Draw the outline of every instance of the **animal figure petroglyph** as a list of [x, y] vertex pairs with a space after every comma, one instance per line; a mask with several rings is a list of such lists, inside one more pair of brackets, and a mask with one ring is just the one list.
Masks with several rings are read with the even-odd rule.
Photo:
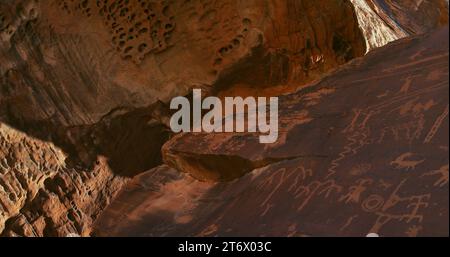
[[345, 203], [349, 203], [354, 202], [352, 203], [357, 203], [360, 201], [361, 195], [367, 188], [368, 185], [372, 184], [373, 181], [370, 179], [360, 179], [357, 181], [357, 185], [351, 186], [349, 189], [348, 193], [344, 195], [339, 198], [339, 202], [345, 201]]
[[437, 186], [442, 187], [449, 183], [449, 166], [448, 164], [443, 166], [440, 169], [436, 170], [430, 171], [422, 175], [421, 177], [426, 176], [440, 175], [440, 177], [434, 184], [434, 186]]
[[414, 154], [409, 152], [407, 153], [405, 153], [396, 158], [395, 160], [390, 162], [390, 163], [391, 166], [395, 166], [396, 169], [407, 169], [405, 170], [415, 169], [417, 166], [425, 161], [425, 159], [414, 161], [416, 160], [409, 160], [407, 159], [411, 157], [415, 155]]

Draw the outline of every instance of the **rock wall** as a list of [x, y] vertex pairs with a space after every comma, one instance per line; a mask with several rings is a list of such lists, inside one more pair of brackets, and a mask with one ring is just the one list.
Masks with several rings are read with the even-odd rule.
[[259, 145], [258, 133], [193, 133], [181, 134], [167, 142], [162, 149], [166, 164], [135, 177], [98, 219], [95, 226], [95, 235], [122, 236], [353, 236], [362, 237], [374, 232], [382, 236], [448, 236], [449, 173], [448, 169], [449, 83], [449, 31], [447, 27], [429, 34], [401, 40], [372, 52], [351, 62], [312, 86], [279, 98], [280, 136], [275, 144]]
[[[91, 224], [129, 178], [163, 164], [161, 146], [172, 136], [167, 126], [169, 114], [166, 104], [174, 96], [187, 95], [193, 87], [202, 88], [209, 94], [228, 95], [276, 95], [293, 92], [312, 83], [331, 71], [374, 48], [404, 36], [427, 31], [448, 22], [448, 5], [440, 1], [420, 1], [412, 5], [409, 1], [307, 0], [165, 0], [111, 0], [105, 1], [83, 0], [2, 0], [0, 5], [0, 233], [9, 236], [64, 236], [70, 233], [89, 235]], [[243, 158], [224, 159], [208, 156], [217, 163], [236, 163], [236, 177], [275, 161], [269, 158], [256, 162]], [[196, 166], [190, 171], [202, 173]]]

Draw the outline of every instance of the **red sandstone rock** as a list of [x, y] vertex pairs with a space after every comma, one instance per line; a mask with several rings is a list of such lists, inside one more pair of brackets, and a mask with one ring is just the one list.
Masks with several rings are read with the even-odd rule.
[[[296, 0], [245, 1], [227, 0], [189, 1], [125, 1], [8, 0], [0, 2], [0, 234], [8, 236], [64, 236], [70, 233], [89, 235], [92, 223], [129, 178], [162, 164], [160, 148], [170, 135], [167, 126], [168, 113], [165, 104], [172, 96], [186, 95], [192, 87], [201, 87], [219, 95], [277, 95], [294, 91], [323, 76], [328, 72], [376, 47], [405, 36], [430, 30], [448, 22], [446, 1], [424, 1], [419, 4], [409, 1], [366, 1], [369, 9], [364, 9], [361, 1], [323, 0], [316, 1]], [[211, 155], [202, 155], [198, 167], [180, 164], [184, 171], [190, 166], [189, 172], [212, 179], [238, 177], [256, 168], [283, 160], [271, 157], [271, 149], [264, 153], [255, 150], [253, 159], [248, 156], [232, 155], [223, 149]], [[166, 152], [166, 159], [170, 162], [192, 158], [197, 159], [199, 155], [172, 153]], [[284, 124], [293, 128], [300, 122], [309, 122], [308, 113], [301, 113]], [[332, 93], [326, 88], [307, 97], [313, 102], [318, 95]], [[194, 185], [201, 184], [200, 189], [194, 188], [192, 194], [209, 187], [190, 179]], [[220, 138], [219, 144], [236, 141]], [[180, 222], [187, 222], [190, 218], [182, 216]], [[205, 170], [205, 156], [210, 162]]]
[[164, 161], [177, 170], [162, 166], [136, 177], [107, 209], [96, 223], [97, 235], [206, 236], [364, 236], [371, 232], [384, 236], [448, 236], [449, 205], [448, 162], [448, 114], [449, 110], [448, 27], [424, 36], [405, 39], [374, 51], [363, 58], [355, 60], [323, 79], [320, 83], [280, 98], [280, 138], [277, 144], [260, 145], [256, 134], [219, 133], [213, 134], [182, 134], [170, 140], [163, 148]]

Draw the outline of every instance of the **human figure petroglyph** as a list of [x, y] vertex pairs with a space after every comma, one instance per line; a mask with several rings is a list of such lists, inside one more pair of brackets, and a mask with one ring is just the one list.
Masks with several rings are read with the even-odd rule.
[[360, 179], [357, 181], [357, 185], [351, 186], [348, 191], [348, 193], [344, 195], [339, 198], [339, 202], [345, 201], [346, 205], [348, 203], [359, 203], [361, 196], [361, 194], [368, 188], [366, 187], [370, 185], [374, 182], [373, 181], [372, 179]]
[[[395, 220], [396, 221], [408, 223], [415, 221], [419, 223], [423, 223], [423, 215], [419, 213], [420, 210], [429, 206], [429, 201], [431, 198], [431, 194], [414, 195], [403, 197], [398, 194], [401, 188], [406, 181], [406, 180], [401, 181], [393, 191], [381, 207], [380, 204], [382, 201], [380, 196], [368, 198], [362, 203], [366, 205], [361, 207], [365, 210], [369, 210], [375, 213], [377, 217], [372, 227], [369, 232], [377, 233], [388, 223]], [[372, 204], [368, 205], [368, 199], [377, 199], [376, 204]], [[407, 210], [407, 212], [394, 213], [400, 210]], [[403, 204], [403, 208], [399, 208], [399, 204]]]
[[395, 160], [390, 162], [390, 165], [395, 167], [397, 169], [404, 169], [408, 170], [413, 169], [413, 170], [419, 165], [425, 161], [425, 159], [415, 161], [413, 160], [408, 160], [408, 158], [413, 157], [415, 154], [408, 152], [409, 153], [405, 153], [396, 158]]
[[[348, 125], [342, 132], [346, 135], [348, 142], [343, 149], [333, 161], [332, 159], [326, 179], [335, 174], [342, 161], [350, 156], [354, 155], [362, 148], [373, 143], [381, 143], [386, 140], [387, 135], [391, 135], [395, 141], [407, 140], [410, 143], [419, 139], [422, 135], [426, 121], [423, 112], [433, 107], [436, 103], [431, 99], [423, 103], [417, 103], [418, 98], [416, 94], [412, 94], [411, 97], [404, 97], [392, 99], [384, 102], [382, 104], [371, 106], [365, 109], [353, 109], [352, 112], [353, 117]], [[377, 131], [372, 131], [369, 122], [374, 116], [379, 114], [390, 105], [389, 114], [394, 110], [400, 110], [405, 116], [402, 122], [384, 127]], [[409, 164], [408, 169], [411, 169], [421, 163], [405, 162], [402, 164]], [[392, 105], [396, 104], [397, 106], [412, 97], [416, 97], [405, 104], [395, 108]], [[395, 160], [392, 164], [396, 164]]]
[[[422, 93], [428, 92], [421, 89], [418, 89], [401, 96], [396, 96], [386, 100], [379, 104], [368, 107], [364, 109], [352, 109], [352, 117], [348, 125], [341, 131], [346, 135], [348, 143], [343, 148], [336, 158], [331, 161], [326, 178], [329, 178], [336, 173], [342, 161], [350, 156], [355, 155], [362, 147], [376, 143], [380, 144], [388, 139], [387, 136], [392, 136], [394, 140], [399, 141], [405, 140], [410, 143], [416, 140], [420, 140], [423, 134], [426, 122], [424, 112], [433, 108], [436, 104], [435, 99], [428, 99], [422, 102], [418, 102]], [[389, 125], [375, 131], [369, 123], [375, 115], [388, 114], [392, 114], [398, 110], [402, 116], [401, 121]], [[425, 160], [420, 160], [416, 163], [414, 160], [400, 159], [392, 161], [390, 165], [395, 165], [398, 169], [405, 168], [408, 170], [413, 169]], [[407, 165], [403, 168], [401, 165]]]
[[407, 223], [408, 223], [416, 219], [420, 222], [424, 221], [423, 220], [423, 215], [420, 215], [419, 212], [420, 208], [425, 207], [423, 208], [428, 207], [430, 198], [431, 198], [431, 194], [424, 194], [426, 195], [422, 195], [412, 196], [407, 199], [411, 202], [407, 205], [407, 208], [412, 208], [412, 210], [409, 214], [403, 215], [403, 218], [405, 218]]
[[[407, 120], [400, 123], [387, 126], [379, 130], [379, 135], [375, 140], [375, 138], [371, 141], [379, 143], [383, 142], [388, 134], [392, 134], [395, 140], [399, 141], [404, 138], [411, 143], [412, 141], [420, 138], [424, 129], [425, 123], [426, 122], [424, 112], [429, 110], [438, 104], [436, 102], [433, 98], [422, 102], [418, 102], [422, 94], [428, 91], [423, 89], [419, 89], [403, 95], [390, 98], [377, 105], [370, 106], [364, 109], [353, 109], [352, 119], [347, 127], [343, 131], [343, 133], [351, 133], [360, 130], [365, 130], [370, 129], [368, 125], [370, 120], [376, 115], [382, 114], [384, 115], [394, 113], [394, 111], [399, 111], [400, 115]], [[436, 90], [432, 88], [428, 90]], [[373, 134], [376, 134], [374, 130]]]
[[[417, 210], [418, 211], [420, 207], [427, 207], [428, 203], [421, 200], [417, 200], [421, 202], [419, 202], [412, 204], [415, 206], [413, 212], [405, 214], [391, 214], [380, 212], [376, 212], [377, 218], [372, 228], [368, 231], [377, 233], [381, 230], [383, 226], [390, 222], [395, 220], [398, 221], [402, 221], [408, 223], [409, 223], [415, 220], [420, 223], [423, 221], [423, 215], [421, 215], [417, 214]], [[428, 194], [425, 199], [429, 199]], [[422, 198], [416, 198], [419, 199], [424, 199]]]
[[449, 166], [448, 164], [441, 167], [437, 170], [430, 171], [422, 175], [421, 177], [428, 176], [440, 175], [439, 179], [437, 180], [436, 181], [433, 185], [437, 187], [442, 187], [448, 184], [449, 182]]

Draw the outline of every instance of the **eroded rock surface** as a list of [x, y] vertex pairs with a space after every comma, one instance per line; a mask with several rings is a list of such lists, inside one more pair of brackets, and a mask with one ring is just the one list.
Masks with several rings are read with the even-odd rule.
[[117, 176], [111, 171], [105, 159], [100, 156], [92, 170], [85, 170], [81, 168], [71, 168], [66, 165], [66, 154], [54, 144], [31, 138], [27, 135], [8, 126], [0, 124], [0, 230], [3, 236], [66, 236], [70, 234], [76, 234], [87, 236], [91, 233], [91, 227], [93, 222], [99, 214], [107, 205], [126, 180], [125, 178]]
[[[280, 97], [280, 137], [277, 143], [269, 145], [259, 145], [257, 134], [212, 133], [182, 134], [169, 141], [163, 148], [164, 159], [173, 168], [162, 166], [136, 177], [107, 209], [97, 222], [96, 231], [97, 235], [153, 235], [264, 236], [364, 236], [371, 232], [384, 236], [448, 236], [449, 213], [448, 154], [449, 75], [448, 70], [448, 27], [423, 36], [405, 39], [374, 51], [363, 58], [355, 60], [315, 85], [292, 94]], [[271, 160], [258, 167], [262, 160]]]

